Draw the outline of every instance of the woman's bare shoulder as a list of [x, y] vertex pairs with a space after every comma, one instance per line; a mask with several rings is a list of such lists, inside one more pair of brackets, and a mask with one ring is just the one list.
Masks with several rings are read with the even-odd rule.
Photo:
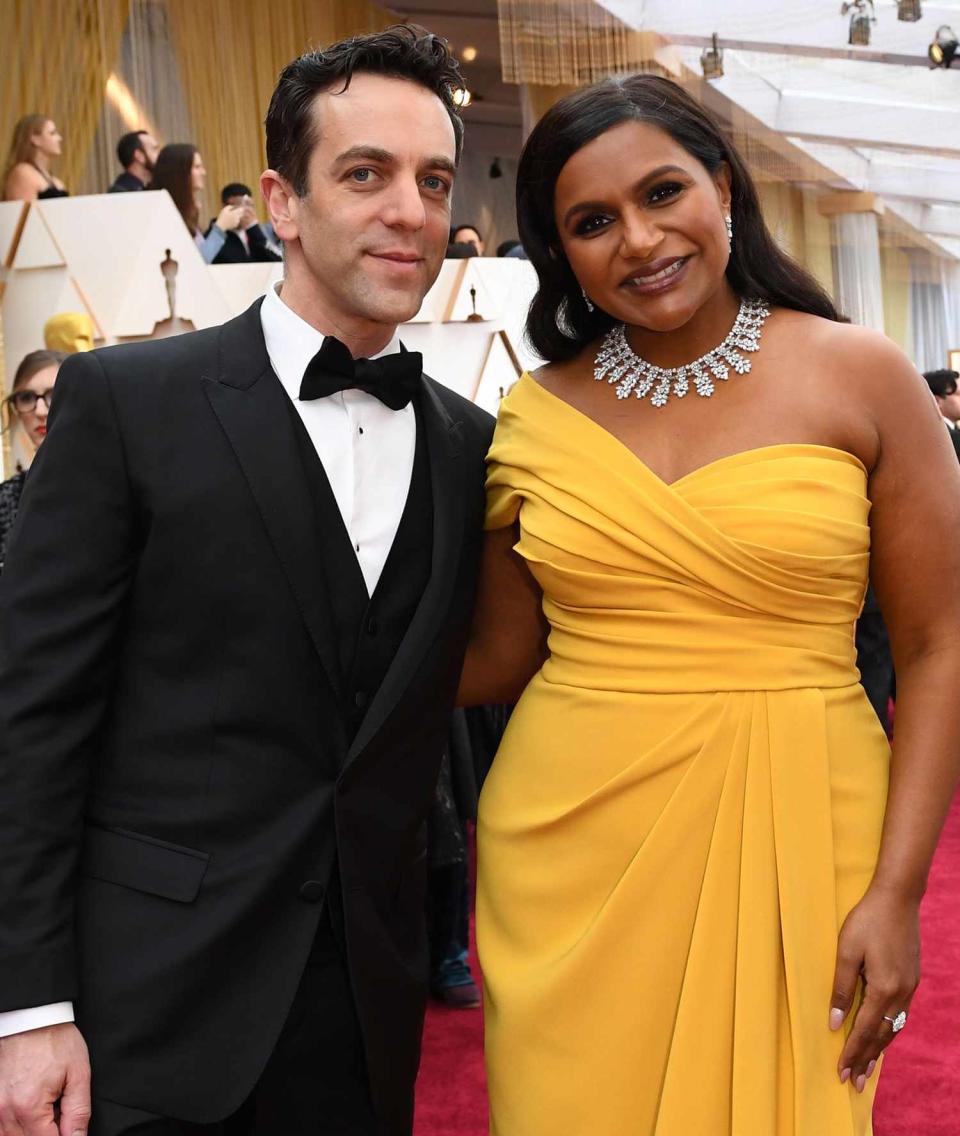
[[555, 393], [567, 386], [572, 379], [579, 379], [593, 372], [593, 362], [599, 345], [599, 341], [585, 345], [574, 357], [567, 360], [549, 362], [530, 372], [530, 377], [541, 386]]

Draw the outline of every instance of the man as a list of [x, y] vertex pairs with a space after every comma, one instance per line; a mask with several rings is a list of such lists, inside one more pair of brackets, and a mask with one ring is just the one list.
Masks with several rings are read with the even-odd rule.
[[450, 243], [454, 245], [464, 244], [471, 245], [476, 250], [475, 255], [483, 256], [485, 251], [485, 244], [477, 228], [469, 223], [455, 227], [451, 232]]
[[266, 236], [258, 221], [250, 189], [241, 183], [232, 183], [222, 188], [221, 201], [223, 205], [232, 205], [243, 209], [242, 219], [236, 230], [226, 232], [224, 245], [213, 259], [213, 264], [261, 262], [277, 262], [283, 259], [268, 247]]
[[957, 423], [960, 419], [960, 393], [958, 393], [958, 382], [960, 375], [957, 371], [945, 369], [924, 372], [924, 377], [935, 399], [948, 431], [952, 444], [960, 460], [960, 432], [958, 432]]
[[161, 147], [150, 133], [144, 130], [124, 134], [117, 143], [117, 158], [123, 170], [106, 192], [133, 192], [145, 190], [150, 184], [155, 163]]
[[0, 586], [0, 1011], [0, 1135], [53, 1133], [56, 1098], [61, 1136], [88, 1132], [88, 1058], [93, 1070], [92, 1135], [409, 1136], [426, 988], [423, 836], [468, 631], [482, 527], [484, 455], [493, 430], [490, 417], [420, 373], [418, 355], [398, 349], [395, 326], [413, 317], [439, 271], [449, 230], [450, 197], [463, 131], [452, 96], [457, 68], [437, 37], [403, 26], [304, 55], [283, 71], [265, 120], [268, 164], [260, 185], [287, 256], [283, 287], [219, 329], [73, 357], [60, 373], [50, 432], [28, 482]]

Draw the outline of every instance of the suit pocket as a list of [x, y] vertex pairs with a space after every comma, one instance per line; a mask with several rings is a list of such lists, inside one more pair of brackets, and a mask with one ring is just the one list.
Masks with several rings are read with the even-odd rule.
[[87, 824], [81, 868], [82, 875], [188, 904], [196, 899], [210, 859], [209, 854], [131, 831]]

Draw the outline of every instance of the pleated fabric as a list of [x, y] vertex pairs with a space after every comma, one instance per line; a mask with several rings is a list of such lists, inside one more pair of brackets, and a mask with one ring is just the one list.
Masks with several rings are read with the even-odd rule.
[[603, 428], [525, 375], [502, 405], [488, 472], [488, 528], [520, 522], [519, 551], [543, 590], [550, 654], [515, 710], [482, 794], [479, 824], [478, 942], [486, 986], [486, 1043], [493, 1135], [502, 1136], [868, 1136], [875, 1078], [862, 1096], [836, 1076], [845, 1035], [827, 1029], [838, 930], [869, 883], [877, 857], [887, 790], [889, 748], [858, 682], [852, 629], [865, 591], [869, 553], [867, 474], [855, 456], [831, 447], [797, 444], [767, 446], [718, 460], [668, 485]]

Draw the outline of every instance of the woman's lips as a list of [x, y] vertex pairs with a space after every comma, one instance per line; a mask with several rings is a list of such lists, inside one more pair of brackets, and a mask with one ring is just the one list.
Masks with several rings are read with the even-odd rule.
[[646, 295], [662, 292], [674, 286], [683, 276], [690, 257], [677, 257], [663, 262], [664, 266], [654, 265], [630, 275], [622, 282], [621, 287], [630, 291]]

